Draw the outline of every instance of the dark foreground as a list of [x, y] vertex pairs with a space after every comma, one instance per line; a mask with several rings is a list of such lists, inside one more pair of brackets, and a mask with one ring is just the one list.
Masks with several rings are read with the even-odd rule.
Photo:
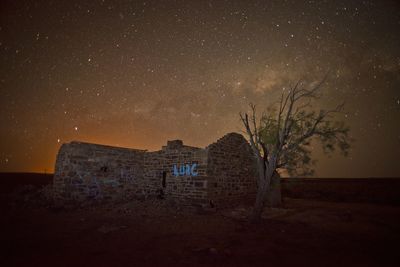
[[[0, 253], [0, 266], [205, 266], [400, 266], [400, 259], [398, 252], [400, 241], [400, 206], [393, 195], [394, 189], [400, 194], [399, 182], [389, 182], [386, 189], [380, 185], [380, 198], [375, 204], [373, 199], [367, 200], [359, 191], [361, 187], [368, 188], [372, 180], [359, 182], [354, 185], [355, 201], [351, 202], [351, 186], [346, 185], [347, 197], [339, 194], [336, 201], [334, 194], [326, 192], [326, 184], [317, 186], [311, 181], [309, 188], [304, 180], [300, 187], [284, 188], [284, 207], [266, 210], [263, 222], [255, 226], [246, 222], [245, 217], [248, 213], [249, 207], [237, 207], [233, 209], [202, 214], [174, 209], [159, 200], [136, 201], [115, 205], [74, 209], [49, 208], [43, 203], [36, 200], [38, 188], [51, 181], [51, 176], [14, 175], [13, 180], [1, 179], [1, 235], [2, 249]], [[390, 196], [386, 201], [382, 200], [382, 193], [390, 190]], [[307, 194], [297, 191], [302, 187]], [[34, 184], [33, 188], [25, 184]], [[374, 192], [367, 192], [375, 197]], [[322, 197], [328, 193], [329, 198]], [[303, 198], [288, 198], [294, 196]]]

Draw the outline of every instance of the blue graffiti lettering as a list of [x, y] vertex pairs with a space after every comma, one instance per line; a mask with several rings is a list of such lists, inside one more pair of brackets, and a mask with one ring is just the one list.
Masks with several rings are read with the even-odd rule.
[[174, 165], [173, 168], [173, 175], [177, 177], [178, 175], [179, 177], [179, 174], [178, 169], [176, 165]]
[[185, 166], [183, 165], [181, 165], [179, 170], [179, 174], [183, 176], [184, 174], [185, 176]]
[[178, 167], [176, 164], [174, 164], [173, 169], [173, 175], [177, 177], [186, 175], [189, 176], [197, 176], [198, 174], [197, 169], [196, 171], [197, 165], [196, 163], [193, 164], [184, 164]]
[[192, 163], [191, 172], [192, 176], [197, 176], [198, 174], [197, 170], [196, 169], [197, 165], [195, 162], [193, 165]]
[[191, 168], [189, 164], [186, 164], [186, 175], [190, 176], [191, 174]]

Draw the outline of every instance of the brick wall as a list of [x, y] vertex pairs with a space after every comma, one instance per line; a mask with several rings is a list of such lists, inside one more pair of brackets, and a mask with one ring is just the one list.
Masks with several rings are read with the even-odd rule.
[[209, 197], [217, 207], [227, 206], [231, 206], [235, 203], [240, 203], [247, 200], [254, 202], [256, 186], [255, 170], [256, 170], [254, 158], [251, 149], [249, 145], [242, 135], [235, 133], [230, 133], [221, 138], [217, 142], [212, 144], [207, 147], [208, 153], [208, 165], [207, 174], [209, 178], [209, 186], [208, 191]]
[[170, 141], [159, 151], [149, 152], [145, 151], [78, 142], [73, 142], [62, 145], [57, 156], [53, 186], [57, 197], [61, 199], [80, 201], [93, 200], [103, 201], [144, 197], [161, 197], [180, 205], [206, 207], [217, 205], [221, 207], [243, 201], [247, 197], [253, 200], [255, 188], [254, 167], [252, 152], [246, 140], [240, 134], [230, 133], [204, 149], [183, 145], [181, 140]]
[[[207, 203], [207, 182], [206, 171], [207, 155], [204, 149], [193, 147], [183, 145], [181, 141], [179, 142], [170, 142], [160, 151], [146, 153], [145, 158], [145, 178], [151, 188], [150, 192], [159, 192], [161, 189], [165, 198], [174, 202], [180, 205], [195, 206], [201, 206]], [[196, 163], [194, 170], [196, 175], [189, 174], [185, 172], [180, 173], [182, 167], [192, 166]], [[174, 166], [176, 167], [175, 173]]]
[[57, 155], [53, 187], [58, 198], [81, 201], [93, 199], [94, 200], [104, 200], [130, 197], [144, 191], [143, 168], [144, 157], [145, 151], [124, 148], [120, 148], [79, 142], [72, 142], [67, 144], [63, 144]]

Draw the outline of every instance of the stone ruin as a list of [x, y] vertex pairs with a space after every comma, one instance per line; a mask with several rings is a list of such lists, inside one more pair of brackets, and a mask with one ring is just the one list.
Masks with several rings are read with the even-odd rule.
[[205, 148], [200, 148], [184, 145], [181, 140], [168, 141], [166, 146], [163, 146], [161, 150], [152, 152], [141, 150], [108, 146], [81, 142], [73, 142], [61, 145], [56, 160], [53, 188], [56, 199], [60, 201], [73, 201], [82, 202], [94, 200], [99, 201], [115, 201], [139, 198], [158, 197], [171, 201], [176, 204], [186, 206], [208, 208], [232, 206], [254, 198], [256, 190], [256, 172], [254, 156], [248, 143], [241, 134], [229, 133]]

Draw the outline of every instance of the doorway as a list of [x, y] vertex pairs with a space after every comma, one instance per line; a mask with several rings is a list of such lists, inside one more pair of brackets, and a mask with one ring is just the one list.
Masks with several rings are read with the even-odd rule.
[[162, 188], [166, 188], [166, 173], [164, 170], [162, 173]]

